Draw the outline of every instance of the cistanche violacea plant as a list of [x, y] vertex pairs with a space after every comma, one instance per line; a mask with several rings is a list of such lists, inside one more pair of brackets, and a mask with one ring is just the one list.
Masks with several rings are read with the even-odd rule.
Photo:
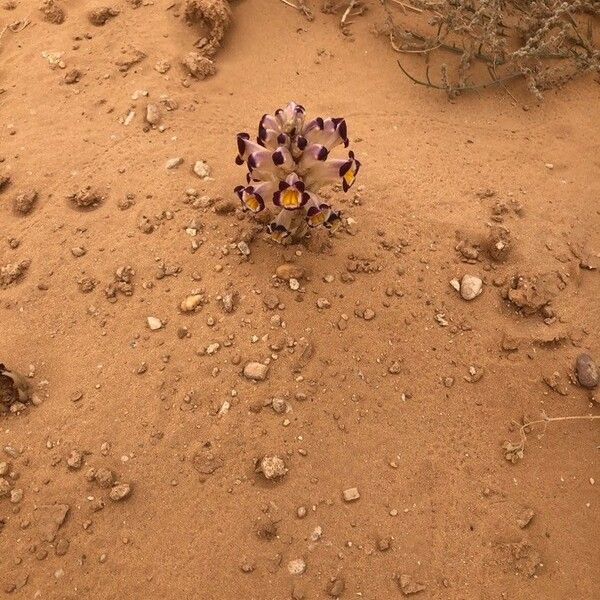
[[330, 151], [342, 144], [346, 149], [349, 144], [346, 121], [342, 118], [325, 118], [318, 117], [306, 122], [304, 107], [291, 101], [285, 108], [276, 110], [273, 115], [265, 114], [260, 121], [256, 141], [252, 140], [248, 133], [239, 133], [237, 137], [238, 155], [235, 160], [238, 165], [248, 164], [247, 185], [238, 185], [235, 189], [244, 209], [256, 214], [264, 210], [269, 200], [280, 211], [268, 226], [268, 231], [276, 242], [285, 243], [301, 237], [311, 228], [322, 226], [334, 232], [342, 223], [341, 215], [319, 197], [318, 193], [324, 185], [340, 183], [345, 193], [352, 185], [361, 166], [351, 150], [346, 158], [330, 158]]

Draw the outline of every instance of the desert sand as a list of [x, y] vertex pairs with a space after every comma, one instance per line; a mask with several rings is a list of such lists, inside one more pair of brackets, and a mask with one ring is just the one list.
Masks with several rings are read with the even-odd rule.
[[[88, 20], [98, 1], [61, 0], [63, 23], [46, 21], [37, 0], [17, 0], [0, 10], [0, 177], [7, 178], [0, 192], [0, 362], [27, 378], [29, 399], [0, 413], [0, 592], [2, 598], [272, 600], [342, 597], [385, 600], [409, 596], [455, 600], [591, 600], [600, 596], [599, 426], [598, 391], [580, 385], [574, 363], [583, 352], [600, 362], [600, 88], [596, 77], [585, 77], [535, 100], [521, 83], [463, 95], [457, 100], [413, 84], [401, 73], [387, 39], [372, 32], [385, 16], [375, 1], [341, 33], [340, 11], [325, 15], [315, 3], [313, 21], [281, 1], [247, 0], [233, 3], [231, 24], [214, 59], [215, 73], [200, 81], [181, 64], [201, 34], [183, 19], [183, 2], [111, 0], [103, 26]], [[270, 242], [261, 223], [242, 212], [232, 189], [244, 180], [244, 169], [235, 164], [236, 132], [255, 131], [259, 118], [292, 100], [303, 104], [310, 115], [346, 117], [352, 149], [363, 165], [350, 192], [328, 194], [345, 218], [340, 232], [316, 231], [302, 243], [286, 246]], [[586, 416], [528, 427], [523, 450], [519, 426], [545, 417]], [[454, 287], [465, 275], [474, 277], [474, 298], [466, 301]], [[259, 381], [243, 375], [247, 363], [261, 363]], [[419, 70], [422, 58], [407, 56], [404, 63]], [[201, 178], [192, 169], [203, 160]]]

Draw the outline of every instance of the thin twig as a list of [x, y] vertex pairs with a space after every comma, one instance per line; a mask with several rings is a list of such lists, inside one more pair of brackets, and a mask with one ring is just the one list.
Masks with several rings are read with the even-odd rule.
[[500, 79], [496, 79], [487, 83], [468, 85], [463, 85], [454, 87], [452, 86], [443, 86], [432, 83], [428, 75], [428, 67], [426, 73], [427, 81], [419, 80], [409, 74], [398, 59], [398, 64], [403, 73], [411, 80], [415, 83], [423, 86], [445, 91], [468, 91], [488, 88], [523, 76], [523, 73], [514, 73]]
[[399, 5], [404, 8], [411, 10], [417, 13], [422, 14], [424, 11], [421, 9], [413, 6], [409, 4], [404, 4], [406, 3], [399, 1], [401, 0], [390, 0], [395, 3]]
[[548, 417], [544, 415], [543, 419], [527, 422], [520, 426], [519, 431], [521, 439], [520, 445], [523, 449], [527, 438], [526, 430], [532, 426], [539, 424], [547, 425], [550, 422], [581, 420], [593, 420], [600, 419], [600, 415], [578, 415], [572, 416], [552, 417]]
[[346, 20], [350, 13], [357, 3], [358, 0], [350, 0], [350, 2], [348, 6], [342, 16], [340, 23], [340, 27], [344, 27], [346, 23]]

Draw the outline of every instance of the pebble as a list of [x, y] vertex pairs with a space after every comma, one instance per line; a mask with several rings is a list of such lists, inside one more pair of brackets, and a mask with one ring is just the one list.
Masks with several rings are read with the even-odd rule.
[[375, 311], [370, 308], [366, 308], [363, 314], [363, 319], [367, 321], [374, 319], [376, 315]]
[[257, 381], [262, 381], [266, 379], [269, 367], [261, 363], [255, 362], [250, 362], [244, 367], [243, 374], [246, 378]]
[[463, 276], [460, 286], [460, 293], [462, 298], [468, 301], [472, 300], [482, 293], [483, 281], [479, 278], [475, 276], [467, 274]]
[[329, 596], [337, 598], [341, 596], [345, 589], [345, 583], [344, 579], [338, 577], [338, 578], [334, 579], [332, 583], [328, 586], [327, 592]]
[[283, 460], [277, 456], [266, 456], [261, 459], [258, 471], [261, 472], [266, 479], [271, 480], [278, 479], [286, 475], [288, 471]]
[[170, 170], [176, 168], [181, 165], [184, 161], [182, 157], [176, 157], [168, 160], [165, 165], [166, 169]]
[[280, 279], [287, 280], [294, 279], [299, 280], [303, 278], [304, 274], [304, 270], [300, 267], [294, 264], [290, 263], [285, 263], [280, 265], [276, 269], [276, 276]]
[[306, 564], [303, 558], [293, 559], [293, 560], [289, 561], [288, 566], [288, 572], [292, 575], [302, 575], [306, 570]]
[[517, 523], [519, 528], [523, 529], [527, 527], [535, 515], [533, 509], [529, 508], [524, 509], [517, 519]]
[[298, 280], [295, 278], [290, 278], [288, 284], [289, 282], [289, 286], [293, 291], [297, 291], [300, 287], [300, 284]]
[[250, 249], [247, 243], [243, 241], [242, 241], [237, 244], [238, 250], [245, 256], [249, 256], [250, 254]]
[[161, 116], [160, 111], [157, 105], [152, 103], [147, 104], [145, 119], [151, 125], [157, 125], [160, 121]]
[[199, 160], [194, 163], [193, 171], [196, 175], [202, 179], [209, 178], [211, 171], [210, 167], [205, 161]]
[[360, 498], [360, 494], [358, 488], [354, 487], [353, 488], [349, 488], [343, 491], [343, 495], [344, 501], [349, 502], [355, 501], [359, 499]]
[[118, 484], [112, 487], [109, 494], [111, 500], [115, 501], [120, 501], [128, 497], [131, 493], [131, 488], [130, 484], [122, 483], [123, 484]]
[[576, 358], [576, 367], [577, 379], [582, 386], [588, 389], [592, 389], [598, 386], [600, 375], [599, 369], [589, 354], [583, 353]]
[[318, 308], [323, 309], [330, 308], [331, 304], [328, 299], [324, 298], [319, 298], [316, 303]]
[[285, 400], [282, 398], [273, 398], [271, 404], [274, 411], [275, 412], [279, 414], [286, 412], [287, 408], [287, 404]]
[[407, 574], [401, 574], [398, 580], [398, 584], [402, 592], [405, 596], [413, 595], [425, 590], [426, 588], [423, 584], [416, 582], [413, 577]]
[[73, 450], [67, 458], [67, 464], [69, 468], [75, 470], [79, 469], [82, 465], [83, 457], [81, 453], [77, 450]]
[[307, 516], [307, 511], [306, 507], [302, 506], [300, 506], [299, 508], [298, 506], [296, 513], [298, 518], [302, 519]]
[[149, 316], [148, 318], [147, 316], [147, 321], [149, 328], [153, 331], [160, 330], [163, 326], [163, 324], [161, 320], [155, 317], [151, 316]]
[[0, 476], [3, 476], [7, 475], [10, 469], [9, 464], [6, 462], [0, 462]]
[[180, 304], [180, 310], [185, 313], [195, 311], [197, 307], [201, 305], [203, 300], [203, 296], [199, 294], [195, 294], [186, 297]]
[[269, 309], [272, 310], [276, 309], [279, 305], [280, 301], [278, 296], [277, 295], [272, 293], [269, 293], [264, 296], [263, 301], [264, 305]]

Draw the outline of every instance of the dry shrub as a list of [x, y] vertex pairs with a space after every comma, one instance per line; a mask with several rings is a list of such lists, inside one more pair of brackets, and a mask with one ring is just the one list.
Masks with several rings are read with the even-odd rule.
[[[422, 79], [410, 75], [399, 61], [400, 68], [413, 82], [433, 88], [445, 90], [451, 98], [465, 91], [503, 83], [511, 79], [524, 78], [530, 91], [540, 100], [544, 90], [559, 87], [576, 77], [588, 73], [600, 73], [600, 49], [595, 41], [593, 28], [600, 16], [600, 2], [596, 0], [574, 0], [570, 2], [562, 0], [411, 0], [386, 0], [387, 21], [381, 31], [389, 36], [392, 47], [399, 53], [423, 55], [427, 59], [426, 77]], [[440, 82], [433, 83], [429, 77], [429, 60], [443, 53], [455, 54], [457, 58], [455, 65], [441, 64]], [[481, 71], [476, 68], [478, 64], [484, 66], [491, 78], [487, 81], [473, 81], [472, 76]], [[397, 8], [404, 13], [400, 17]]]

